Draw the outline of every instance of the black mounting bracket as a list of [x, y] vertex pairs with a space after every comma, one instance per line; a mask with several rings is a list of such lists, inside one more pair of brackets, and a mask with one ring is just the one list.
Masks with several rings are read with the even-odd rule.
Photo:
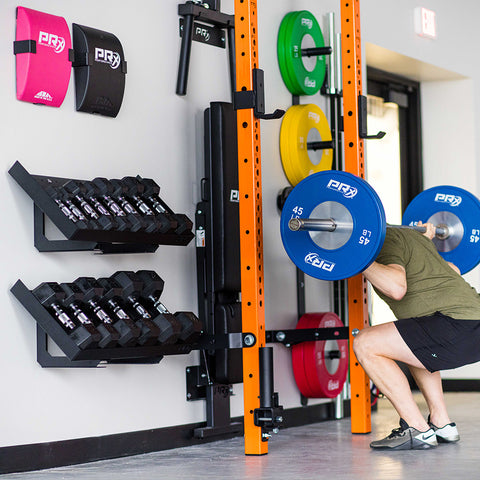
[[382, 139], [386, 134], [386, 132], [380, 131], [374, 135], [367, 135], [367, 97], [363, 95], [358, 95], [359, 127], [359, 137], [363, 139]]
[[[197, 2], [187, 1], [186, 3], [178, 5], [178, 14], [182, 17], [180, 27], [180, 34], [182, 39], [180, 51], [179, 64], [177, 77], [176, 94], [181, 96], [186, 95], [192, 41], [196, 40], [204, 43], [221, 47], [225, 47], [225, 37], [223, 29], [227, 30], [229, 49], [230, 78], [232, 93], [235, 89], [234, 30], [234, 16], [219, 12], [219, 0], [209, 0], [202, 2]], [[198, 21], [202, 23], [194, 22]]]
[[253, 77], [253, 90], [251, 91], [242, 90], [234, 92], [234, 109], [236, 110], [253, 108], [255, 116], [260, 119], [268, 120], [281, 118], [285, 113], [285, 111], [277, 108], [272, 114], [265, 114], [265, 104], [264, 81], [264, 72], [260, 69], [253, 69], [252, 73]]
[[64, 239], [54, 240], [48, 239], [45, 234], [45, 215], [34, 202], [34, 245], [39, 252], [61, 252], [84, 251], [94, 251], [105, 254], [136, 253], [153, 253], [158, 249], [159, 245], [155, 244], [117, 243], [99, 242], [94, 242], [75, 240]]
[[34, 40], [18, 40], [13, 42], [14, 50], [14, 55], [26, 53], [36, 53], [36, 41]]
[[64, 356], [53, 356], [48, 350], [48, 336], [38, 323], [36, 327], [37, 349], [37, 363], [44, 368], [70, 368], [74, 367], [79, 368], [96, 368], [100, 364], [100, 360], [79, 360], [73, 361]]

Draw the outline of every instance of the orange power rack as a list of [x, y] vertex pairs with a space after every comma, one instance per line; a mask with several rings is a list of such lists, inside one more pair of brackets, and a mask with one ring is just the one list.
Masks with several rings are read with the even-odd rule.
[[[364, 179], [364, 148], [363, 141], [359, 135], [359, 116], [358, 99], [362, 92], [361, 36], [360, 31], [360, 0], [341, 0], [342, 73], [343, 79], [344, 154], [345, 170]], [[361, 329], [368, 325], [368, 309], [367, 282], [361, 274], [348, 279], [348, 302], [350, 337], [350, 373], [351, 395], [351, 433], [371, 433], [371, 415], [370, 382], [368, 377], [363, 369], [359, 364], [352, 349], [353, 341], [352, 330]]]
[[[237, 110], [237, 121], [240, 209], [240, 242], [242, 309], [242, 329], [255, 334], [257, 342], [253, 348], [243, 349], [245, 435], [245, 455], [262, 455], [268, 453], [268, 442], [262, 440], [261, 428], [254, 425], [253, 411], [260, 406], [260, 383], [259, 348], [265, 347], [265, 322], [264, 301], [262, 196], [261, 173], [260, 121], [254, 116], [253, 108]], [[364, 159], [363, 140], [359, 138], [358, 108], [358, 98], [362, 90], [361, 42], [360, 29], [359, 0], [341, 0], [342, 53], [345, 163], [345, 171], [364, 177]], [[363, 276], [359, 275], [348, 280], [348, 293], [350, 340], [350, 365], [352, 433], [369, 433], [371, 429], [371, 413], [369, 379], [357, 361], [352, 349], [353, 339], [352, 330], [362, 328], [368, 325], [367, 285]], [[253, 0], [235, 0], [235, 54], [237, 91], [253, 91], [253, 69], [258, 68], [257, 2]]]
[[[259, 348], [265, 346], [264, 280], [263, 269], [263, 235], [260, 130], [260, 121], [254, 115], [253, 109], [242, 109], [237, 111], [237, 125], [240, 203], [239, 205], [240, 227], [242, 326], [243, 331], [255, 333], [257, 343], [251, 348], [243, 349], [244, 419], [245, 455], [262, 455], [268, 453], [268, 441], [262, 441], [262, 430], [254, 424], [254, 410], [260, 407], [260, 383]], [[235, 43], [236, 83], [238, 91], [253, 91], [253, 69], [258, 68], [257, 7], [257, 2], [250, 0], [235, 0]]]

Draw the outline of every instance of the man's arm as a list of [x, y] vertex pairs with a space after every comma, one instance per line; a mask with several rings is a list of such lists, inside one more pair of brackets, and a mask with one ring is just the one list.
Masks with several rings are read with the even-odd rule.
[[405, 268], [400, 265], [396, 264], [383, 265], [374, 261], [369, 267], [362, 272], [366, 279], [377, 289], [385, 295], [397, 301], [403, 298], [407, 291], [407, 285]]
[[460, 275], [461, 275], [461, 271], [460, 270], [456, 265], [451, 262], [447, 262], [447, 263], [454, 271]]

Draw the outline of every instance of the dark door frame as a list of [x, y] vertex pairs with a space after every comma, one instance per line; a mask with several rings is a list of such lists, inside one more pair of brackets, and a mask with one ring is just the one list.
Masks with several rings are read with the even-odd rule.
[[367, 67], [367, 93], [382, 98], [387, 102], [396, 103], [399, 107], [400, 164], [401, 168], [401, 187], [402, 213], [416, 195], [423, 191], [422, 142], [420, 97], [420, 83], [398, 75], [387, 72], [371, 67]]

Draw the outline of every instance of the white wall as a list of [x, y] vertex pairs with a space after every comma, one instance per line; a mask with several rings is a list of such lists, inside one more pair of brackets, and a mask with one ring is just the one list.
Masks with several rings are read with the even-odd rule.
[[[15, 28], [15, 9], [18, 4], [12, 0], [0, 2], [0, 27], [4, 40], [0, 45], [0, 103], [2, 107], [0, 142], [4, 174], [0, 183], [4, 231], [0, 259], [3, 269], [0, 292], [2, 314], [0, 342], [2, 381], [0, 401], [0, 447], [148, 429], [205, 420], [204, 403], [185, 401], [185, 366], [198, 363], [198, 355], [166, 357], [158, 366], [110, 366], [100, 369], [42, 369], [35, 361], [35, 322], [8, 290], [19, 277], [31, 289], [43, 281], [69, 281], [81, 275], [106, 276], [118, 269], [154, 268], [165, 280], [164, 301], [171, 310], [197, 310], [194, 242], [186, 247], [161, 246], [154, 255], [97, 256], [90, 253], [38, 253], [33, 246], [32, 201], [6, 172], [17, 159], [33, 174], [88, 179], [96, 176], [117, 177], [140, 174], [158, 181], [163, 199], [177, 211], [187, 213], [193, 220], [203, 162], [202, 115], [210, 101], [230, 101], [228, 67], [225, 51], [194, 43], [187, 97], [175, 96], [176, 75], [179, 50], [177, 0], [130, 2], [87, 0], [72, 3], [59, 0], [25, 0], [21, 5], [65, 17], [69, 25], [73, 22], [116, 33], [123, 45], [128, 65], [125, 98], [118, 118], [112, 119], [75, 112], [73, 78], [65, 101], [60, 110], [18, 102], [15, 97], [15, 62], [12, 50]], [[462, 20], [470, 24], [466, 31], [474, 31], [474, 15], [463, 16], [445, 0], [428, 3], [437, 10], [442, 39], [422, 50], [408, 33], [413, 0], [405, 2], [362, 0], [362, 35], [367, 41], [459, 71], [479, 81], [477, 62], [472, 62], [473, 44], [463, 45], [470, 54], [458, 54], [458, 36], [465, 32], [452, 24]], [[278, 190], [287, 185], [279, 158], [279, 121], [262, 122], [262, 170], [263, 174], [266, 328], [293, 328], [296, 322], [295, 272], [281, 245], [275, 200]], [[280, 77], [276, 57], [276, 32], [284, 14], [292, 10], [309, 9], [320, 19], [329, 11], [336, 11], [339, 26], [339, 1], [280, 0], [258, 2], [260, 65], [266, 72], [266, 110], [289, 107], [292, 100]], [[289, 351], [282, 346], [275, 346], [275, 386], [285, 407], [299, 406], [299, 395], [293, 381]], [[307, 306], [310, 311], [330, 310], [330, 288], [327, 283], [308, 281]], [[232, 415], [239, 415], [243, 412], [242, 386], [235, 386], [236, 396], [232, 398]], [[222, 11], [233, 14], [233, 0], [223, 0]], [[302, 98], [303, 103], [313, 101], [326, 110], [324, 98]], [[472, 1], [465, 3], [476, 12], [479, 7]], [[478, 119], [478, 99], [473, 116]], [[426, 171], [434, 164], [427, 159]]]
[[[164, 301], [170, 310], [197, 310], [194, 241], [186, 247], [161, 246], [155, 254], [101, 256], [88, 253], [40, 253], [33, 247], [33, 203], [7, 172], [17, 159], [33, 174], [86, 179], [97, 176], [116, 177], [139, 174], [155, 179], [161, 187], [162, 198], [176, 211], [186, 213], [193, 220], [199, 181], [203, 173], [203, 111], [211, 101], [230, 101], [227, 55], [224, 50], [193, 43], [187, 97], [176, 97], [175, 89], [179, 46], [177, 0], [128, 2], [85, 0], [81, 3], [56, 0], [25, 0], [21, 5], [65, 17], [69, 26], [73, 22], [115, 33], [122, 42], [128, 64], [125, 97], [118, 117], [114, 119], [75, 112], [73, 74], [65, 101], [60, 109], [38, 107], [15, 99], [15, 61], [12, 51], [15, 28], [15, 1], [5, 0], [0, 3], [0, 26], [4, 39], [0, 47], [0, 60], [3, 66], [0, 82], [0, 100], [2, 107], [0, 138], [4, 175], [0, 178], [2, 195], [2, 221], [5, 227], [0, 258], [3, 268], [0, 293], [2, 309], [2, 334], [0, 340], [2, 383], [0, 410], [9, 414], [0, 415], [0, 447], [148, 429], [205, 420], [204, 402], [185, 402], [185, 366], [198, 363], [198, 354], [167, 357], [157, 366], [109, 366], [97, 369], [43, 369], [36, 363], [35, 322], [8, 290], [19, 277], [30, 289], [44, 281], [70, 281], [81, 275], [107, 276], [119, 269], [154, 268], [165, 280]], [[279, 238], [279, 217], [275, 207], [277, 191], [287, 185], [280, 162], [278, 145], [280, 121], [262, 123], [263, 176], [265, 208], [265, 267], [267, 328], [294, 327], [296, 322], [295, 270], [285, 254]], [[320, 19], [328, 5], [312, 1], [263, 3], [259, 7], [260, 63], [266, 73], [267, 109], [288, 108], [292, 98], [281, 81], [276, 58], [276, 38], [278, 26], [284, 14], [295, 8], [310, 8]], [[289, 353], [282, 345], [276, 349], [276, 386], [285, 407], [300, 406], [299, 394], [294, 384]], [[312, 310], [329, 310], [329, 285], [309, 282], [308, 308]], [[242, 386], [237, 385], [232, 400], [232, 415], [243, 414]], [[222, 11], [233, 14], [233, 0], [223, 0]]]

